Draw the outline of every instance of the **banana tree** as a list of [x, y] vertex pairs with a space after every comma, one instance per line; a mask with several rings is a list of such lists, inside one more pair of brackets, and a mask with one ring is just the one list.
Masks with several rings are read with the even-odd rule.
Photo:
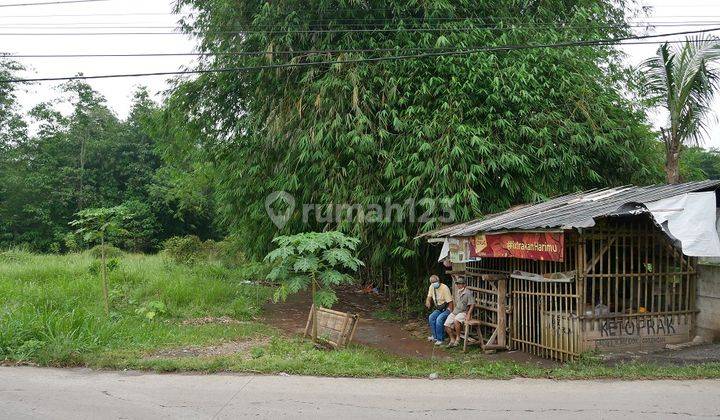
[[716, 63], [720, 56], [720, 39], [706, 36], [687, 39], [684, 43], [672, 45], [666, 43], [660, 46], [656, 55], [644, 61], [640, 66], [642, 92], [652, 106], [664, 107], [668, 113], [668, 122], [661, 128], [662, 138], [665, 145], [666, 159], [665, 169], [668, 183], [680, 183], [679, 164], [680, 156], [684, 146], [699, 144], [703, 134], [707, 133], [709, 124], [715, 117], [711, 109], [712, 100], [720, 79]]

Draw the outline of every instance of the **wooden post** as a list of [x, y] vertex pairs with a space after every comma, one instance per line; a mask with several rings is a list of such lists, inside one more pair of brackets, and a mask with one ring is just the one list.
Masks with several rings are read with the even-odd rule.
[[312, 320], [312, 315], [314, 311], [314, 305], [315, 304], [311, 305], [311, 310], [308, 317], [304, 331], [303, 339], [304, 338], [306, 338], [308, 336]]
[[313, 273], [312, 280], [312, 339], [315, 343], [317, 340], [317, 311], [315, 299], [316, 295], [316, 286], [315, 277]]
[[507, 278], [497, 281], [497, 306], [498, 311], [497, 314], [497, 342], [498, 346], [506, 347], [506, 305], [507, 283]]
[[109, 315], [109, 296], [108, 289], [107, 272], [106, 253], [104, 237], [104, 232], [101, 235], [101, 260], [102, 268], [101, 272], [102, 280], [102, 284], [104, 303], [104, 307], [106, 315]]

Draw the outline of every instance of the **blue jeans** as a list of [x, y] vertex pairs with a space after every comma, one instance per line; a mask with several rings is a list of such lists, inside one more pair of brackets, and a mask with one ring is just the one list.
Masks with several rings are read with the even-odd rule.
[[430, 328], [432, 335], [435, 340], [443, 341], [445, 337], [444, 324], [451, 311], [447, 310], [443, 311], [435, 310], [429, 315], [428, 319]]

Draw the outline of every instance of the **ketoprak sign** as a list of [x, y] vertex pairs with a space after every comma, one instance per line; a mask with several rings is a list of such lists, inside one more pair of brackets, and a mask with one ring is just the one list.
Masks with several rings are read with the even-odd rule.
[[544, 232], [517, 232], [482, 234], [469, 238], [469, 258], [495, 257], [516, 258], [549, 261], [564, 261], [564, 235], [562, 231]]

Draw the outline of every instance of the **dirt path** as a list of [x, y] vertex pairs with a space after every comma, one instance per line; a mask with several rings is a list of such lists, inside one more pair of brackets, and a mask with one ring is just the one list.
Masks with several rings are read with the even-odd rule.
[[[401, 323], [386, 321], [377, 319], [372, 316], [373, 312], [386, 308], [385, 302], [379, 296], [360, 292], [355, 289], [343, 289], [338, 291], [339, 300], [333, 308], [340, 311], [354, 313], [360, 315], [360, 320], [354, 341], [358, 343], [383, 350], [401, 356], [428, 358], [432, 357], [447, 358], [447, 353], [426, 340], [419, 339], [406, 330]], [[289, 297], [286, 302], [276, 304], [270, 303], [265, 306], [264, 311], [266, 322], [292, 334], [303, 333], [307, 321], [311, 300], [309, 293], [303, 293]]]
[[[382, 297], [373, 294], [363, 293], [354, 288], [338, 290], [339, 301], [332, 309], [359, 314], [361, 318], [354, 341], [395, 355], [424, 358], [453, 359], [455, 352], [448, 352], [441, 348], [436, 347], [425, 339], [429, 332], [425, 323], [421, 321], [406, 323], [381, 320], [373, 316], [373, 312], [387, 308], [387, 304]], [[264, 309], [265, 321], [291, 334], [303, 333], [306, 324], [311, 301], [309, 292], [290, 297], [286, 302], [277, 304], [268, 303]], [[554, 362], [517, 351], [512, 351], [483, 356], [488, 360], [505, 360], [523, 363], [531, 363], [546, 367], [556, 366]]]

